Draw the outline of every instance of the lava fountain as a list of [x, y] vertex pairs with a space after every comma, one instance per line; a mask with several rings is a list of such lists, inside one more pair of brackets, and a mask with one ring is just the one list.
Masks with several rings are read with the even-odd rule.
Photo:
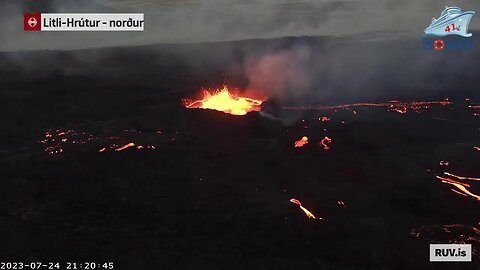
[[264, 102], [262, 100], [239, 96], [238, 94], [234, 93], [229, 90], [226, 84], [222, 89], [218, 89], [212, 91], [204, 89], [203, 92], [203, 98], [199, 100], [192, 100], [186, 99], [183, 101], [185, 108], [191, 108], [210, 109], [215, 110], [234, 115], [244, 115], [249, 112], [256, 111], [260, 111], [260, 105]]

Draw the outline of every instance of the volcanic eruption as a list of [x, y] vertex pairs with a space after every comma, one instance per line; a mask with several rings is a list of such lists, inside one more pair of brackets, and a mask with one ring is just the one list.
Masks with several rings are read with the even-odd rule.
[[214, 90], [203, 89], [203, 95], [202, 99], [196, 100], [184, 99], [184, 106], [187, 108], [191, 108], [210, 109], [224, 112], [229, 114], [236, 115], [244, 115], [249, 112], [256, 111], [260, 111], [260, 105], [262, 104], [263, 100], [240, 96], [236, 93], [230, 91], [227, 85], [224, 85], [222, 89], [218, 89]]

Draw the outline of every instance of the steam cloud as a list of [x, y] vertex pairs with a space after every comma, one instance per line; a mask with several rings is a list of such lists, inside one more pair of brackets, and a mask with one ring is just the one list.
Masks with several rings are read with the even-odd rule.
[[250, 57], [246, 60], [245, 73], [249, 81], [248, 91], [255, 93], [259, 92], [264, 96], [273, 98], [282, 101], [300, 96], [310, 89], [313, 75], [312, 70], [308, 69], [311, 65], [311, 52], [309, 47], [305, 46], [294, 46], [292, 49], [284, 50], [261, 56], [255, 55]]

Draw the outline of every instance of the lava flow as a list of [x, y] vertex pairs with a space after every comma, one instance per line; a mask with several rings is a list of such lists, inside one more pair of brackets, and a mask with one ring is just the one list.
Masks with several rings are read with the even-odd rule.
[[299, 148], [299, 147], [303, 147], [304, 145], [308, 144], [308, 138], [309, 137], [305, 136], [303, 137], [299, 140], [295, 141], [294, 147]]
[[223, 89], [218, 89], [212, 92], [207, 90], [203, 90], [203, 98], [199, 100], [184, 100], [184, 104], [186, 108], [191, 108], [210, 109], [224, 112], [229, 114], [236, 115], [244, 115], [249, 112], [256, 111], [260, 111], [260, 105], [264, 102], [261, 100], [251, 98], [238, 96], [238, 95], [229, 91], [228, 87], [224, 85]]
[[149, 149], [156, 149], [154, 145], [145, 145], [132, 142], [120, 145], [117, 142], [123, 138], [133, 139], [138, 140], [143, 138], [139, 136], [143, 133], [133, 129], [124, 131], [126, 132], [121, 136], [98, 136], [85, 132], [72, 129], [64, 130], [56, 129], [58, 130], [49, 130], [45, 132], [43, 139], [38, 142], [45, 146], [44, 151], [51, 155], [56, 154], [61, 154], [65, 152], [65, 147], [70, 149], [74, 145], [84, 145], [91, 144], [95, 145], [108, 143], [108, 146], [103, 147], [98, 150], [99, 153], [110, 151], [120, 152], [129, 148], [134, 148], [138, 150]]
[[328, 150], [331, 148], [327, 145], [329, 144], [333, 143], [332, 142], [331, 138], [330, 138], [326, 136], [321, 140], [320, 145], [323, 146], [324, 150]]
[[427, 225], [417, 228], [411, 229], [410, 235], [418, 238], [422, 238], [432, 243], [443, 243], [466, 244], [472, 244], [472, 254], [478, 254], [478, 250], [480, 245], [480, 229], [470, 225], [466, 224], [446, 224], [444, 225]]
[[[392, 99], [392, 101], [377, 103], [356, 103], [339, 105], [327, 106], [316, 105], [293, 107], [283, 107], [283, 109], [288, 110], [325, 110], [346, 109], [350, 109], [356, 107], [384, 107], [391, 111], [394, 111], [401, 114], [405, 114], [409, 108], [410, 109], [418, 113], [422, 109], [426, 109], [431, 107], [433, 105], [441, 105], [443, 106], [452, 104], [453, 103], [447, 100], [439, 101], [423, 101], [401, 102]], [[356, 115], [356, 110], [352, 112]]]
[[49, 130], [45, 132], [43, 140], [39, 141], [39, 143], [45, 146], [45, 152], [51, 155], [56, 154], [60, 154], [64, 152], [64, 146], [68, 144], [73, 145], [87, 144], [92, 141], [97, 139], [97, 137], [91, 134], [84, 132], [80, 132], [73, 129], [62, 130], [56, 129], [58, 130]]
[[115, 151], [119, 152], [120, 151], [124, 150], [131, 147], [135, 146], [135, 144], [133, 143], [130, 143], [126, 144], [120, 147], [115, 149]]
[[289, 200], [291, 201], [289, 202], [291, 202], [298, 205], [304, 212], [308, 218], [311, 218], [316, 219], [316, 218], [309, 210], [302, 206], [301, 202], [298, 200], [293, 198]]
[[466, 181], [464, 180], [471, 181], [480, 181], [480, 178], [477, 178], [460, 176], [453, 174], [452, 173], [444, 172], [444, 176], [438, 176], [437, 174], [436, 178], [440, 180], [443, 184], [444, 183], [452, 185], [458, 189], [450, 189], [454, 192], [463, 196], [469, 197], [468, 196], [480, 201], [480, 195], [475, 194], [471, 192], [468, 188], [470, 188], [470, 184], [462, 182], [461, 180]]

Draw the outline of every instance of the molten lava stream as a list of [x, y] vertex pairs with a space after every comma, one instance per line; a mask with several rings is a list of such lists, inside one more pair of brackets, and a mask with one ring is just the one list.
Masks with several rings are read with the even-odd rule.
[[298, 205], [303, 212], [305, 213], [308, 218], [316, 219], [316, 218], [309, 210], [302, 206], [302, 205], [300, 201], [294, 198], [293, 198], [289, 200], [291, 201], [289, 202], [291, 202]]
[[130, 143], [126, 144], [114, 150], [118, 152], [134, 146], [136, 145], [133, 143]]
[[468, 196], [477, 200], [480, 201], [480, 195], [476, 194], [469, 190], [470, 186], [470, 184], [462, 182], [461, 180], [466, 181], [464, 180], [471, 181], [480, 181], [480, 178], [468, 177], [460, 176], [448, 172], [444, 172], [444, 176], [438, 176], [437, 174], [436, 178], [438, 179], [443, 183], [452, 185], [457, 188], [455, 189], [450, 189], [453, 191], [458, 194], [465, 196]]
[[[357, 103], [338, 105], [327, 106], [317, 105], [302, 106], [292, 107], [283, 107], [283, 109], [288, 110], [326, 110], [345, 109], [349, 109], [357, 107], [384, 107], [389, 110], [394, 111], [401, 114], [405, 114], [409, 108], [410, 109], [417, 112], [421, 109], [425, 109], [429, 108], [434, 105], [441, 105], [443, 106], [452, 104], [453, 103], [447, 100], [437, 101], [421, 101], [401, 102], [394, 100], [390, 101], [377, 103]], [[356, 110], [352, 112], [356, 115]]]
[[218, 89], [213, 91], [203, 90], [203, 98], [199, 100], [184, 100], [184, 106], [187, 108], [191, 108], [210, 109], [215, 110], [234, 115], [244, 115], [249, 112], [256, 111], [260, 111], [260, 105], [264, 102], [261, 100], [245, 97], [241, 97], [234, 93], [231, 93], [226, 85], [224, 85], [223, 89]]

